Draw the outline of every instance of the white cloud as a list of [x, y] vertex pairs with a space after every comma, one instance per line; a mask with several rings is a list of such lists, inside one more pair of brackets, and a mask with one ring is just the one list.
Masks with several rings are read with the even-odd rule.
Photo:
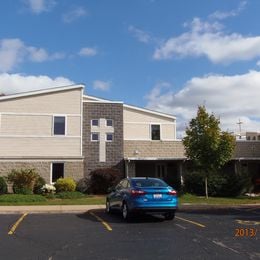
[[137, 40], [141, 42], [146, 43], [150, 42], [152, 39], [152, 37], [146, 32], [142, 30], [131, 25], [128, 28], [128, 30]]
[[216, 22], [214, 23], [203, 22], [198, 18], [194, 18], [190, 25], [191, 30], [176, 37], [173, 37], [164, 42], [160, 47], [156, 49], [153, 56], [155, 60], [170, 59], [176, 57], [188, 57], [186, 56], [197, 57], [204, 56], [214, 63], [222, 63], [226, 64], [237, 61], [245, 60], [249, 60], [260, 57], [260, 36], [243, 36], [243, 35], [234, 33], [230, 34], [225, 34], [221, 29], [221, 24]]
[[96, 80], [92, 82], [94, 83], [92, 84], [94, 89], [98, 90], [107, 91], [109, 90], [111, 86], [111, 82], [107, 81]]
[[227, 18], [229, 17], [233, 17], [237, 16], [244, 10], [246, 5], [247, 5], [247, 2], [245, 1], [241, 1], [243, 2], [240, 2], [237, 8], [230, 11], [224, 12], [226, 11], [217, 11], [210, 15], [209, 18], [214, 19], [222, 20]]
[[13, 74], [4, 73], [0, 74], [0, 93], [3, 93], [7, 95], [17, 93], [35, 90], [41, 89], [50, 88], [61, 86], [65, 86], [74, 84], [74, 82], [66, 78], [62, 77], [51, 78], [47, 76], [42, 75], [38, 76], [30, 76], [18, 74]]
[[45, 12], [49, 11], [56, 5], [56, 1], [52, 0], [23, 0], [25, 4], [30, 10], [32, 13], [39, 14], [43, 12]]
[[75, 8], [64, 14], [63, 14], [62, 18], [65, 23], [71, 23], [80, 18], [88, 15], [88, 14], [87, 10], [82, 7], [77, 7]]
[[0, 72], [7, 72], [11, 71], [21, 63], [26, 61], [29, 60], [33, 62], [43, 62], [48, 60], [52, 60], [64, 58], [64, 54], [60, 53], [56, 53], [50, 54], [44, 49], [31, 46], [27, 46], [22, 40], [15, 38], [11, 39], [4, 39], [0, 40]]
[[94, 56], [98, 54], [96, 53], [98, 53], [96, 48], [85, 47], [83, 48], [79, 51], [79, 55], [82, 56]]
[[237, 123], [239, 118], [243, 121], [242, 127], [242, 131], [260, 131], [260, 108], [259, 104], [260, 88], [260, 71], [251, 71], [245, 74], [232, 76], [218, 75], [207, 75], [203, 77], [195, 77], [188, 81], [180, 91], [176, 92], [170, 89], [165, 91], [165, 86], [169, 87], [169, 83], [164, 83], [163, 88], [161, 83], [156, 85], [146, 97], [148, 101], [147, 106], [148, 108], [157, 110], [176, 115], [177, 117], [177, 129], [179, 133], [183, 133], [191, 118], [195, 116], [197, 110], [197, 106], [205, 104], [208, 111], [213, 112], [216, 116], [220, 116], [222, 129], [231, 131], [238, 132], [238, 127]]

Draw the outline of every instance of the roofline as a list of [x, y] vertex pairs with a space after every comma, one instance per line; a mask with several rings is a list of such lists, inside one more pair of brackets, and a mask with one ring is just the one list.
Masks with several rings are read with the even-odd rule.
[[163, 160], [168, 161], [166, 160], [170, 161], [183, 160], [181, 161], [186, 160], [188, 159], [185, 157], [160, 157], [162, 158], [158, 157], [127, 157], [125, 158], [124, 159], [124, 160], [133, 161], [158, 161]]
[[94, 100], [83, 100], [83, 102], [90, 102], [91, 104], [91, 102], [95, 103], [93, 102], [102, 103], [125, 103], [122, 101], [114, 101], [110, 100], [97, 97], [89, 95], [83, 95], [83, 99], [84, 97], [86, 98], [90, 98]]
[[0, 97], [0, 101], [5, 100], [18, 98], [22, 97], [26, 97], [30, 96], [39, 95], [47, 93], [53, 93], [66, 90], [65, 91], [73, 89], [82, 88], [80, 89], [84, 88], [84, 84], [72, 84], [74, 85], [63, 86], [59, 87], [49, 88], [32, 91], [25, 92], [14, 94], [9, 95]]
[[164, 117], [165, 117], [176, 120], [176, 117], [175, 116], [160, 112], [144, 108], [142, 108], [126, 104], [122, 105], [127, 108], [133, 109], [136, 110], [147, 113], [158, 115]]

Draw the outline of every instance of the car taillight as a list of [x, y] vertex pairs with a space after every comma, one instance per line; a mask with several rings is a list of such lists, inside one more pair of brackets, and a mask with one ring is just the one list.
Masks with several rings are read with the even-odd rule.
[[168, 193], [168, 195], [170, 195], [177, 196], [177, 192], [174, 190], [170, 190]]
[[136, 190], [132, 189], [131, 191], [131, 195], [135, 196], [139, 196], [147, 194], [146, 193], [146, 192], [142, 190]]

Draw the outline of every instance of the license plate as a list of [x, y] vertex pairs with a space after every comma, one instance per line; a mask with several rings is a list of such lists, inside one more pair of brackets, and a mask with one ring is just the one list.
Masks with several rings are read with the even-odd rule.
[[154, 193], [153, 198], [158, 199], [162, 198], [162, 194], [155, 194]]

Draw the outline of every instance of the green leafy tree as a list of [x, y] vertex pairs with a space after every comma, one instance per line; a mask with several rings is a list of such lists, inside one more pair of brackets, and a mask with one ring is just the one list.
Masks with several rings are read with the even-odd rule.
[[186, 137], [182, 140], [185, 147], [186, 155], [195, 165], [199, 171], [203, 172], [205, 179], [205, 194], [208, 199], [208, 188], [207, 181], [209, 174], [215, 172], [220, 168], [228, 161], [230, 160], [235, 146], [235, 137], [227, 132], [222, 132], [219, 126], [220, 120], [214, 116], [214, 114], [209, 115], [206, 110], [205, 106], [198, 106], [197, 116], [190, 121], [189, 125], [186, 129]]

